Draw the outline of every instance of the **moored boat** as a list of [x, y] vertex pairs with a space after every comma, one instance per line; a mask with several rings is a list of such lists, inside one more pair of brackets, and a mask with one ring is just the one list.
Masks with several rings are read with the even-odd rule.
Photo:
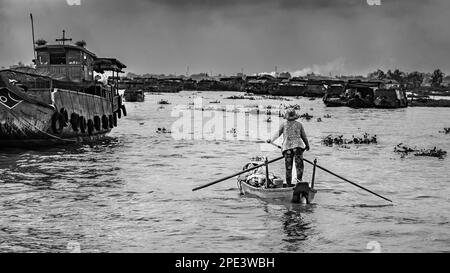
[[342, 83], [339, 83], [335, 84], [325, 85], [326, 90], [323, 99], [324, 104], [328, 107], [336, 107], [347, 106], [347, 102], [348, 102], [347, 98], [345, 96], [345, 91], [344, 84]]
[[375, 108], [383, 108], [387, 109], [396, 108], [404, 108], [408, 106], [408, 102], [407, 100], [406, 93], [403, 91], [396, 89], [385, 89], [379, 88], [381, 89], [376, 89], [374, 92], [374, 104]]
[[352, 108], [370, 108], [374, 107], [373, 100], [374, 102], [374, 89], [378, 88], [381, 83], [379, 82], [370, 82], [352, 81], [346, 84], [346, 97], [348, 98], [347, 105]]
[[[53, 45], [41, 44], [35, 47], [37, 57], [35, 61], [36, 68], [10, 69], [0, 71], [0, 147], [30, 147], [95, 141], [104, 137], [117, 125], [117, 119], [126, 114], [126, 109], [118, 92], [118, 76], [126, 66], [116, 59], [110, 58], [99, 58], [85, 48], [85, 44], [81, 43], [74, 45], [65, 44], [66, 39], [63, 33], [63, 39], [58, 39], [63, 43]], [[103, 83], [94, 79], [94, 72], [98, 73], [111, 72], [113, 76], [113, 85]]]
[[271, 95], [278, 96], [304, 96], [307, 90], [307, 81], [302, 79], [294, 78], [290, 80], [285, 80], [278, 84], [278, 87], [273, 89], [269, 90], [269, 94]]
[[124, 97], [127, 102], [143, 102], [145, 99], [145, 95], [143, 90], [141, 89], [135, 90], [137, 89], [126, 89], [124, 93]]
[[322, 97], [325, 95], [326, 91], [326, 89], [322, 81], [317, 81], [309, 80], [305, 92], [303, 95], [303, 96], [308, 97]]

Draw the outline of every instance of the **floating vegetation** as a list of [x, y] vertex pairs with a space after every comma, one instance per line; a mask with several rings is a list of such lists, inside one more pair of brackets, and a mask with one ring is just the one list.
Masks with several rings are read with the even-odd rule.
[[338, 136], [334, 137], [331, 135], [327, 135], [322, 141], [323, 144], [330, 147], [334, 145], [343, 145], [344, 143], [343, 135]]
[[263, 95], [262, 98], [265, 99], [277, 100], [286, 101], [293, 101], [290, 99], [286, 98], [277, 96], [267, 95]]
[[265, 161], [265, 157], [255, 156], [257, 157], [253, 157], [252, 156], [251, 161], [261, 162], [259, 161]]
[[266, 122], [270, 123], [271, 122], [272, 122], [271, 116], [270, 118], [269, 116], [266, 120]]
[[444, 130], [442, 131], [440, 131], [440, 133], [449, 134], [450, 132], [450, 128], [444, 128]]
[[317, 118], [317, 122], [322, 122], [322, 119], [321, 118]]
[[218, 104], [222, 103], [218, 100], [214, 100], [216, 101], [211, 101], [210, 104]]
[[301, 118], [308, 120], [312, 119], [313, 117], [314, 116], [307, 114], [309, 113], [305, 113], [305, 114], [300, 115], [300, 119]]
[[372, 136], [368, 133], [364, 133], [363, 137], [358, 137], [352, 136], [352, 138], [348, 139], [344, 138], [343, 134], [338, 136], [329, 135], [325, 137], [322, 141], [323, 144], [327, 146], [339, 145], [354, 144], [377, 144], [377, 137], [376, 135]]
[[238, 96], [234, 95], [232, 96], [224, 98], [227, 99], [232, 99], [234, 100], [241, 99], [256, 100], [256, 98], [252, 96], [248, 96], [242, 95]]
[[291, 108], [295, 110], [300, 110], [301, 106], [300, 108], [300, 105], [296, 104], [292, 105], [283, 106], [285, 107], [283, 108], [287, 109]]
[[170, 104], [170, 102], [166, 100], [162, 99], [159, 101], [158, 100], [158, 104], [162, 105], [166, 105]]
[[400, 143], [394, 148], [394, 152], [400, 153], [402, 158], [412, 153], [415, 156], [420, 156], [435, 157], [441, 159], [442, 159], [446, 156], [447, 152], [441, 149], [437, 149], [435, 146], [433, 149], [418, 149], [415, 147], [413, 148], [403, 144], [404, 143]]
[[164, 128], [158, 128], [156, 132], [160, 134], [170, 134], [171, 132], [171, 131], [163, 127]]
[[332, 116], [328, 114], [323, 116], [325, 117], [323, 118], [331, 118]]
[[443, 159], [447, 152], [441, 149], [437, 149], [435, 146], [433, 149], [427, 150], [421, 150], [413, 155], [417, 156], [421, 156], [436, 157], [442, 159]]
[[394, 152], [408, 154], [416, 151], [416, 149], [414, 148], [409, 147], [405, 145], [402, 144], [404, 143], [402, 143], [398, 144], [394, 149]]
[[247, 105], [243, 105], [247, 108], [257, 108], [261, 107], [257, 104], [249, 104]]

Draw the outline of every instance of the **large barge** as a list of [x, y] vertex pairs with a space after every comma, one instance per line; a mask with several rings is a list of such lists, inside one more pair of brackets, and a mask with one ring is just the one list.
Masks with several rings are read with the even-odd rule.
[[[20, 68], [0, 70], [0, 148], [11, 147], [31, 147], [96, 141], [104, 137], [117, 125], [117, 119], [126, 114], [126, 109], [118, 92], [118, 81], [119, 75], [126, 66], [115, 58], [100, 58], [85, 48], [85, 44], [69, 45], [64, 43], [72, 39], [66, 39], [63, 33], [63, 39], [58, 39], [63, 43], [48, 45], [46, 43], [35, 46], [35, 68]], [[107, 84], [100, 81], [94, 76], [94, 72], [102, 74], [106, 72], [112, 73], [113, 83]]]

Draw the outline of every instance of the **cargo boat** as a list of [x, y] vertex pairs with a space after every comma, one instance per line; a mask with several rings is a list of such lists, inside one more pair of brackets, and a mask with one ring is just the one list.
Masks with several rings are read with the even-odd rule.
[[127, 103], [128, 102], [144, 102], [145, 98], [145, 95], [143, 90], [141, 89], [128, 89], [124, 91], [124, 97]]
[[[126, 66], [115, 58], [100, 58], [85, 48], [85, 43], [78, 43], [74, 45], [64, 44], [72, 39], [66, 39], [63, 31], [63, 39], [56, 39], [61, 43], [49, 45], [45, 43], [35, 46], [35, 67], [0, 70], [0, 147], [26, 147], [47, 146], [94, 141], [104, 138], [117, 124], [117, 119], [126, 114], [126, 109], [118, 92], [118, 81], [119, 75]], [[100, 82], [93, 72], [104, 74], [106, 72], [112, 73], [112, 84], [107, 84]]]

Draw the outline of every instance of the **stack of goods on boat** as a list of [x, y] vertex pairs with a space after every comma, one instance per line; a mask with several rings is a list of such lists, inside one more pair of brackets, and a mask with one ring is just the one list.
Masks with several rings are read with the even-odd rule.
[[[37, 56], [35, 62], [36, 68], [0, 70], [0, 142], [2, 147], [14, 146], [18, 147], [27, 146], [62, 144], [99, 140], [117, 126], [117, 119], [126, 114], [126, 109], [118, 92], [118, 76], [126, 66], [116, 59], [110, 58], [99, 58], [85, 48], [85, 43], [78, 43], [74, 45], [64, 44], [68, 40], [63, 35], [62, 44], [49, 45], [42, 43], [34, 48]], [[103, 73], [107, 71], [112, 72], [114, 81], [110, 84], [103, 83], [94, 79], [94, 72]]]

